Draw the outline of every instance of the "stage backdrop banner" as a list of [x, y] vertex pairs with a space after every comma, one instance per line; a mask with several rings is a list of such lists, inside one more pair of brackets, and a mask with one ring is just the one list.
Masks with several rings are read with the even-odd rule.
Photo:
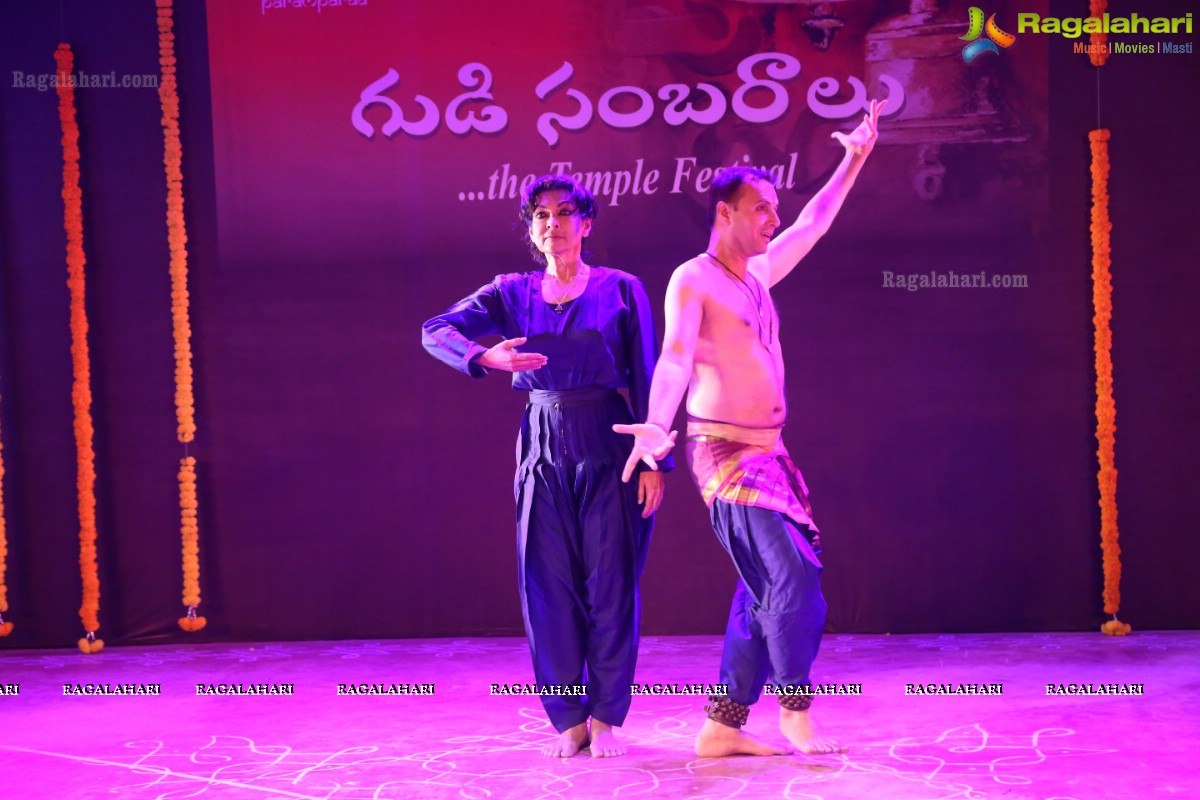
[[[454, 4], [453, 10], [415, 1], [211, 3], [209, 5], [222, 254], [232, 257], [278, 251], [278, 242], [304, 240], [309, 260], [387, 258], [397, 262], [401, 254], [431, 255], [464, 248], [480, 253], [505, 252], [507, 227], [521, 187], [536, 175], [561, 171], [581, 177], [609, 209], [620, 209], [621, 238], [655, 242], [671, 239], [702, 201], [714, 169], [733, 164], [757, 165], [775, 172], [781, 188], [804, 195], [825, 179], [841, 154], [829, 132], [853, 128], [873, 98], [887, 98], [885, 147], [905, 147], [905, 158], [872, 170], [872, 184], [905, 183], [910, 191], [885, 195], [854, 222], [908, 219], [914, 196], [931, 202], [943, 194], [943, 148], [995, 147], [1009, 177], [1043, 166], [1021, 160], [1019, 143], [1044, 143], [1045, 37], [1026, 37], [1001, 54], [964, 60], [969, 10], [958, 2], [939, 12], [935, 4], [823, 3], [564, 1], [549, 15], [480, 0]], [[1028, 199], [1008, 193], [993, 202], [1029, 208]], [[948, 225], [938, 224], [927, 233], [945, 237]]]
[[[658, 309], [671, 269], [703, 248], [707, 235], [705, 192], [717, 168], [750, 163], [775, 173], [786, 224], [833, 171], [844, 151], [829, 134], [857, 126], [872, 97], [887, 100], [878, 146], [834, 229], [800, 272], [776, 288], [789, 366], [790, 444], [807, 473], [834, 567], [854, 551], [858, 568], [827, 579], [835, 628], [902, 629], [893, 613], [913, 591], [891, 565], [931, 547], [922, 586], [944, 578], [962, 604], [918, 598], [914, 627], [1000, 628], [1029, 623], [996, 602], [1012, 575], [975, 581], [958, 565], [994, 562], [1010, 549], [1012, 528], [1063, 516], [1064, 494], [1082, 490], [1067, 518], [1071, 546], [1090, 547], [1087, 343], [1062, 344], [1087, 327], [1086, 278], [1047, 272], [1038, 247], [1046, 220], [1047, 37], [979, 33], [968, 3], [565, 0], [545, 8], [475, 0], [446, 4], [400, 0], [259, 0], [208, 3], [219, 259], [195, 284], [199, 357], [206, 371], [200, 435], [215, 460], [202, 487], [202, 524], [213, 530], [206, 559], [243, 636], [402, 635], [520, 631], [513, 548], [512, 449], [522, 402], [500, 375], [472, 383], [422, 353], [418, 325], [496, 274], [536, 268], [515, 222], [520, 190], [537, 175], [561, 171], [583, 179], [602, 202], [588, 259], [638, 274]], [[733, 578], [683, 470], [671, 477], [646, 579], [648, 631], [719, 631]], [[1069, 375], [1047, 375], [1026, 357], [1039, 328], [1083, 366]], [[972, 280], [980, 274], [1020, 283], [1009, 289], [920, 293], [921, 280]], [[1012, 402], [1015, 385], [1029, 402], [1047, 402], [1039, 422]], [[697, 581], [722, 589], [679, 604]], [[1088, 600], [1082, 597], [1055, 625], [1070, 625]], [[1081, 554], [1077, 581], [1089, 590], [1090, 562]], [[1079, 292], [1080, 304], [1061, 314], [1066, 291]], [[1017, 20], [998, 14], [997, 24], [1011, 34]], [[1020, 491], [1033, 509], [1008, 503]], [[674, 553], [697, 553], [683, 568]]]

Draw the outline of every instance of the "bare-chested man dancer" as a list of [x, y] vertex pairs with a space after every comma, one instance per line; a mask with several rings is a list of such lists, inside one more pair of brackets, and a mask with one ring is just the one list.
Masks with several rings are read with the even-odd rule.
[[795, 222], [772, 240], [779, 223], [777, 193], [770, 174], [749, 167], [723, 170], [711, 187], [711, 235], [706, 251], [676, 268], [666, 292], [664, 347], [653, 376], [647, 419], [643, 424], [613, 426], [619, 432], [635, 435], [635, 446], [624, 471], [626, 481], [640, 459], [651, 467], [672, 448], [677, 432], [667, 432], [687, 388], [687, 455], [692, 474], [709, 508], [713, 528], [740, 573], [725, 637], [719, 682], [729, 685], [728, 696], [712, 696], [694, 749], [699, 757], [786, 754], [740, 730], [769, 677], [779, 693], [781, 731], [795, 748], [807, 753], [841, 753], [845, 748], [820, 733], [810, 715], [811, 694], [804, 694], [824, 626], [826, 605], [820, 590], [820, 542], [802, 478], [780, 441], [786, 414], [783, 359], [779, 339], [779, 321], [769, 290], [789, 273], [830, 227], [876, 141], [878, 118], [885, 103], [872, 101], [870, 111], [854, 132], [833, 134], [847, 151], [833, 175], [804, 208]]

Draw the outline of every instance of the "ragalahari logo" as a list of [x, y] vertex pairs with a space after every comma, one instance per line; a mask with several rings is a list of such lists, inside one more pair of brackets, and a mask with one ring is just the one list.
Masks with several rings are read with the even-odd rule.
[[[1015, 36], [1004, 31], [995, 23], [995, 13], [988, 17], [985, 25], [983, 9], [972, 6], [969, 10], [969, 28], [968, 33], [959, 39], [969, 42], [962, 51], [963, 58], [966, 63], [970, 63], [984, 53], [999, 54], [999, 48], [1009, 48], [1016, 40]], [[979, 37], [985, 33], [987, 38]]]

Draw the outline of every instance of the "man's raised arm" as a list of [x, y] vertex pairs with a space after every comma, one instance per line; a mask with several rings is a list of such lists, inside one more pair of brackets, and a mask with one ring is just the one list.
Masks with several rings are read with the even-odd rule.
[[622, 480], [628, 482], [639, 460], [657, 470], [656, 460], [665, 457], [675, 443], [677, 432], [669, 430], [690, 381], [703, 311], [703, 298], [697, 287], [694, 262], [688, 262], [676, 269], [667, 287], [665, 302], [665, 328], [663, 348], [655, 368], [649, 396], [647, 420], [643, 424], [613, 425], [614, 432], [634, 435], [633, 449], [624, 469]]
[[766, 259], [770, 286], [774, 285], [788, 275], [797, 264], [829, 229], [873, 147], [878, 135], [878, 119], [887, 101], [872, 100], [870, 110], [857, 128], [848, 134], [837, 132], [832, 134], [845, 148], [845, 155], [830, 179], [808, 202], [794, 223], [773, 239], [762, 258]]

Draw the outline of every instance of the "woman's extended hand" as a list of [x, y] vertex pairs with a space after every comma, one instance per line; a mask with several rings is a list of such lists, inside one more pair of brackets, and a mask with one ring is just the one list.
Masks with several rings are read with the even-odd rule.
[[483, 353], [476, 359], [476, 363], [486, 368], [514, 372], [527, 371], [537, 369], [545, 365], [548, 361], [547, 357], [541, 354], [521, 352], [515, 349], [527, 341], [526, 337], [518, 337], [500, 342]]

